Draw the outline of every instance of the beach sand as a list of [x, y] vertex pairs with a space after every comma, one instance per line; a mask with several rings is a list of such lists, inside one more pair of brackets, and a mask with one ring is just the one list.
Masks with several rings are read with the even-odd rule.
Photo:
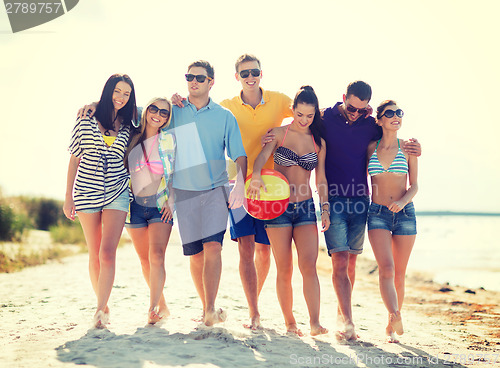
[[200, 326], [201, 306], [190, 276], [188, 258], [183, 256], [177, 233], [173, 233], [166, 255], [167, 278], [165, 292], [171, 315], [161, 326], [146, 325], [149, 293], [141, 273], [139, 260], [131, 244], [118, 248], [116, 278], [110, 301], [111, 323], [108, 330], [95, 330], [91, 324], [96, 305], [88, 274], [88, 255], [81, 254], [65, 258], [61, 261], [25, 269], [14, 274], [0, 274], [1, 307], [0, 312], [0, 367], [70, 367], [83, 364], [95, 367], [137, 368], [142, 367], [319, 367], [339, 364], [348, 367], [399, 367], [500, 366], [499, 293], [474, 289], [476, 294], [466, 293], [464, 288], [450, 287], [454, 291], [444, 292], [438, 290], [445, 286], [435, 284], [424, 275], [410, 274], [407, 278], [407, 290], [403, 314], [405, 331], [399, 344], [386, 344], [384, 333], [387, 316], [379, 293], [377, 273], [374, 262], [360, 257], [353, 297], [353, 316], [360, 339], [355, 342], [338, 342], [335, 337], [337, 303], [331, 282], [331, 262], [325, 252], [320, 253], [318, 264], [322, 296], [321, 303], [321, 323], [330, 330], [329, 334], [312, 338], [309, 334], [307, 309], [302, 294], [302, 283], [298, 268], [294, 270], [294, 307], [296, 319], [306, 337], [287, 336], [275, 291], [275, 268], [273, 264], [260, 298], [260, 308], [263, 330], [254, 332], [242, 327], [249, 321], [247, 306], [238, 272], [238, 254], [236, 245], [226, 237], [223, 250], [223, 269], [217, 304], [229, 313], [226, 322], [210, 328]]

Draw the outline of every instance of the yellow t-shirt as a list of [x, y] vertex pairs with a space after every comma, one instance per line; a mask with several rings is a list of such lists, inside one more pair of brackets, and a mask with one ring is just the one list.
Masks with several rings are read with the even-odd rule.
[[[280, 126], [285, 118], [294, 116], [291, 109], [292, 101], [288, 96], [279, 92], [269, 91], [262, 90], [263, 96], [263, 102], [254, 109], [249, 105], [245, 104], [241, 98], [241, 94], [231, 99], [226, 99], [219, 104], [230, 110], [236, 118], [241, 134], [243, 144], [247, 157], [247, 175], [252, 173], [255, 160], [262, 149], [261, 142], [261, 138], [269, 129]], [[272, 156], [264, 166], [264, 168], [272, 169], [273, 165]]]

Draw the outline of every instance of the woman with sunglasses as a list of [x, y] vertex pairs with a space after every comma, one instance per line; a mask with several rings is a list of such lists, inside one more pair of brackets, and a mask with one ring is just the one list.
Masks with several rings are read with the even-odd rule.
[[321, 218], [323, 231], [327, 230], [330, 224], [325, 166], [326, 144], [320, 136], [321, 118], [317, 96], [311, 86], [304, 86], [298, 91], [293, 102], [293, 115], [294, 119], [290, 125], [274, 128], [270, 133], [275, 135], [275, 139], [265, 145], [255, 161], [252, 180], [247, 192], [250, 198], [260, 197], [260, 189], [265, 187], [260, 174], [262, 168], [272, 153], [274, 157], [274, 168], [288, 179], [290, 187], [290, 202], [285, 213], [275, 219], [266, 221], [266, 228], [277, 267], [277, 279], [276, 284], [279, 302], [284, 316], [287, 332], [303, 335], [297, 326], [293, 313], [293, 292], [291, 282], [293, 270], [292, 239], [297, 249], [299, 268], [303, 278], [303, 291], [310, 317], [311, 335], [325, 334], [329, 331], [319, 323], [320, 299], [320, 287], [316, 267], [319, 246], [315, 208], [309, 183], [311, 172], [315, 169], [317, 187], [321, 205]]
[[168, 177], [172, 174], [174, 145], [172, 136], [163, 129], [169, 126], [171, 105], [167, 98], [153, 98], [143, 110], [139, 130], [131, 139], [125, 158], [131, 177], [131, 186], [134, 197], [125, 225], [140, 259], [143, 275], [150, 289], [150, 305], [148, 313], [148, 324], [154, 324], [170, 314], [163, 293], [166, 275], [164, 263], [166, 250], [173, 224], [172, 204], [169, 195], [171, 182]]
[[368, 164], [368, 173], [371, 177], [372, 193], [372, 200], [368, 212], [368, 235], [379, 269], [379, 285], [382, 298], [389, 313], [388, 324], [386, 328], [387, 342], [398, 342], [395, 333], [399, 335], [404, 334], [401, 313], [404, 298], [406, 269], [416, 236], [416, 222], [415, 211], [412, 201], [418, 190], [417, 176], [418, 172], [417, 161], [417, 156], [409, 155], [402, 147], [403, 140], [398, 139], [397, 133], [401, 126], [404, 113], [393, 100], [385, 100], [377, 108], [377, 124], [382, 127], [383, 135], [380, 140], [370, 143], [367, 150]]
[[97, 308], [94, 318], [94, 327], [104, 328], [109, 319], [108, 301], [111, 293], [115, 274], [116, 251], [123, 228], [129, 205], [129, 176], [123, 161], [129, 138], [132, 122], [137, 120], [137, 111], [134, 85], [128, 75], [115, 74], [108, 79], [103, 89], [94, 117], [83, 117], [78, 119], [73, 130], [69, 150], [71, 154], [68, 169], [66, 196], [63, 208], [65, 216], [73, 221], [78, 214], [87, 243], [89, 255], [89, 270], [91, 282], [97, 298]]

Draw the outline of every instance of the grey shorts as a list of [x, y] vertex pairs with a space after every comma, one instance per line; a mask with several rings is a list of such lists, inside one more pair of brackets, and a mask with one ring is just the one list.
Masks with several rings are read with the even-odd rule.
[[175, 189], [177, 220], [184, 252], [186, 256], [194, 255], [202, 251], [204, 243], [215, 241], [221, 243], [226, 230], [228, 217], [228, 199], [229, 189], [226, 185], [212, 189], [203, 191], [190, 191]]

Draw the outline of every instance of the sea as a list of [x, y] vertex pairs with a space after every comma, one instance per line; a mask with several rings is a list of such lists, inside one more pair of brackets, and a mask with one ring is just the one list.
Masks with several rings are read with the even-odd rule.
[[[473, 289], [481, 288], [500, 291], [500, 241], [497, 233], [500, 229], [500, 215], [494, 214], [452, 213], [417, 213], [417, 238], [408, 265], [407, 272], [418, 271], [429, 275], [434, 281], [452, 286], [458, 285]], [[365, 240], [363, 256], [375, 260], [374, 256], [367, 236]], [[324, 247], [324, 238], [320, 235], [320, 243]]]

